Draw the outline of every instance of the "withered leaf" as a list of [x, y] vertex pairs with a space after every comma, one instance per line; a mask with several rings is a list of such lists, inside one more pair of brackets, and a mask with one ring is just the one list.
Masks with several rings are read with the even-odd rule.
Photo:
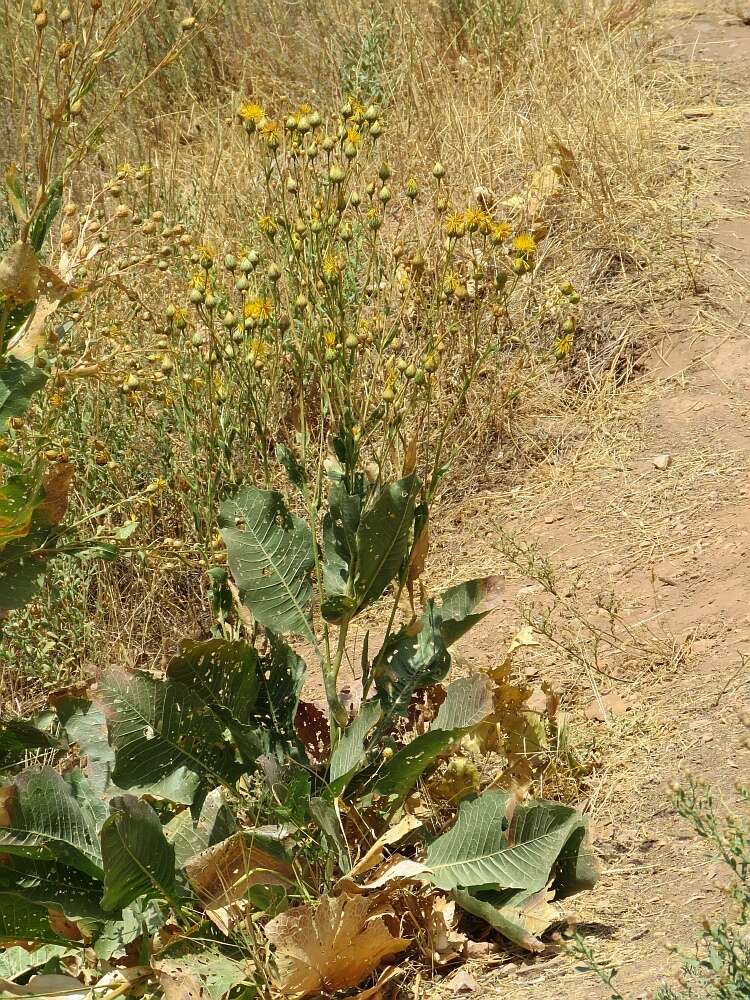
[[410, 941], [393, 935], [386, 925], [382, 915], [371, 913], [371, 903], [366, 897], [343, 894], [336, 899], [324, 894], [315, 907], [308, 904], [287, 910], [266, 924], [265, 933], [271, 944], [275, 946], [276, 986], [284, 995], [302, 998], [324, 991], [335, 992], [356, 986], [372, 973], [385, 958], [400, 953], [409, 946]]

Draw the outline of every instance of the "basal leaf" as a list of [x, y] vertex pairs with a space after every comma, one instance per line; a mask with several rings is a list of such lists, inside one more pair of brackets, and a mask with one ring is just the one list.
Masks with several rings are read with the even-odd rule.
[[269, 753], [280, 758], [291, 755], [305, 762], [305, 757], [294, 728], [294, 722], [306, 671], [305, 663], [286, 642], [277, 636], [268, 634], [269, 650], [260, 660], [258, 697], [250, 721], [263, 752]]
[[186, 641], [182, 643], [178, 655], [173, 658], [166, 669], [168, 678], [180, 682], [197, 693], [203, 701], [225, 714], [226, 718], [242, 722], [246, 720], [254, 707], [259, 690], [258, 669], [258, 655], [254, 648], [245, 642], [220, 639], [210, 639], [205, 641]]
[[69, 919], [89, 918], [97, 920], [105, 920], [100, 904], [102, 885], [100, 880], [92, 878], [73, 868], [54, 862], [39, 861], [31, 858], [9, 854], [0, 864], [0, 910], [7, 902], [9, 897], [16, 897], [37, 905], [58, 909]]
[[262, 491], [252, 487], [246, 487], [222, 505], [219, 521], [222, 535], [227, 547], [229, 568], [240, 592], [242, 600], [260, 624], [279, 634], [299, 634], [314, 640], [307, 613], [312, 593], [310, 575], [314, 562], [312, 537], [306, 523], [288, 511], [281, 495], [274, 491]]
[[175, 854], [173, 846], [166, 840], [159, 818], [151, 806], [131, 795], [125, 795], [111, 800], [112, 813], [103, 826], [101, 837], [104, 872], [104, 892], [101, 905], [106, 911], [119, 910], [143, 895], [156, 896], [170, 900], [175, 893]]
[[28, 408], [32, 395], [45, 384], [47, 376], [41, 369], [29, 365], [11, 356], [6, 361], [5, 366], [0, 369], [0, 434], [5, 433], [9, 419], [13, 417], [22, 416]]
[[70, 942], [51, 926], [49, 913], [46, 907], [33, 904], [21, 899], [7, 898], [0, 906], [0, 946], [8, 946], [23, 942], [32, 942], [44, 945], [55, 945], [70, 946]]
[[148, 790], [179, 803], [189, 804], [201, 783], [213, 786], [234, 782], [243, 769], [235, 763], [233, 748], [224, 741], [224, 725], [198, 695], [183, 684], [173, 681], [164, 682], [143, 674], [128, 675], [111, 673], [103, 681], [101, 691], [108, 715], [111, 741], [115, 749], [115, 767], [112, 778], [120, 788]]
[[556, 864], [568, 843], [585, 824], [583, 817], [573, 808], [541, 800], [515, 807], [509, 794], [502, 791], [490, 791], [477, 799], [462, 803], [454, 827], [430, 845], [426, 856], [432, 884], [444, 889], [490, 887], [500, 890], [513, 888], [537, 891], [549, 884]]
[[59, 861], [95, 878], [101, 877], [101, 854], [95, 825], [80, 807], [70, 784], [51, 767], [45, 767], [38, 770], [27, 771], [17, 777], [10, 793], [3, 802], [9, 818], [8, 824], [0, 827], [0, 853], [14, 854], [38, 860]]

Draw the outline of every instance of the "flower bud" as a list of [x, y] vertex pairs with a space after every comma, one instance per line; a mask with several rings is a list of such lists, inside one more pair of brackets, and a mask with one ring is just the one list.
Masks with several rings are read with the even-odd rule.
[[379, 178], [382, 182], [386, 182], [392, 175], [392, 171], [390, 166], [387, 162], [383, 162], [380, 167], [378, 173]]
[[442, 163], [439, 160], [434, 166], [432, 170], [432, 174], [434, 178], [438, 180], [442, 179], [445, 175], [445, 169]]

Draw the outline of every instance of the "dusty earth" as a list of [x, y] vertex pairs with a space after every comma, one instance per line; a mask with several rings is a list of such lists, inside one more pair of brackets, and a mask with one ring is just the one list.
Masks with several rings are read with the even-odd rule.
[[[700, 933], [701, 918], [722, 911], [727, 874], [670, 806], [669, 782], [688, 771], [705, 778], [732, 805], [738, 780], [750, 780], [750, 753], [739, 717], [750, 705], [750, 674], [743, 657], [750, 654], [750, 283], [750, 106], [743, 101], [750, 78], [750, 26], [728, 8], [723, 12], [691, 0], [671, 23], [657, 58], [691, 63], [699, 80], [707, 80], [701, 103], [684, 111], [684, 134], [674, 150], [675, 163], [690, 163], [707, 129], [727, 129], [710, 156], [694, 157], [702, 200], [714, 219], [700, 238], [704, 257], [695, 267], [693, 295], [646, 309], [640, 317], [649, 348], [622, 442], [595, 462], [548, 464], [530, 483], [465, 502], [445, 530], [441, 548], [452, 538], [455, 549], [445, 578], [458, 580], [502, 565], [509, 544], [530, 544], [549, 557], [558, 572], [562, 609], [546, 624], [553, 640], [525, 661], [531, 676], [550, 680], [562, 690], [585, 756], [597, 762], [580, 803], [590, 815], [603, 874], [595, 892], [576, 899], [581, 931], [603, 961], [621, 968], [616, 985], [628, 1000], [651, 995], [656, 985], [680, 965], [669, 946], [689, 949]], [[516, 1000], [607, 998], [611, 993], [554, 946], [532, 961], [519, 954], [469, 968], [482, 994]], [[462, 650], [466, 663], [495, 660], [525, 616], [538, 616], [545, 597], [535, 574], [522, 571], [506, 579], [506, 601]], [[586, 705], [614, 691], [621, 699], [619, 711], [602, 722], [584, 722]], [[423, 986], [424, 995], [451, 994], [450, 979]], [[611, 590], [620, 602], [614, 620], [601, 606]], [[593, 640], [614, 622], [619, 641]]]

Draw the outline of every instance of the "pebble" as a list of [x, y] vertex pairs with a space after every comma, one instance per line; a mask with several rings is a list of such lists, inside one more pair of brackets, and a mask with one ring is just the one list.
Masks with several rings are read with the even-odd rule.
[[659, 470], [666, 470], [672, 465], [672, 456], [668, 453], [663, 453], [654, 457], [653, 462], [654, 467]]

